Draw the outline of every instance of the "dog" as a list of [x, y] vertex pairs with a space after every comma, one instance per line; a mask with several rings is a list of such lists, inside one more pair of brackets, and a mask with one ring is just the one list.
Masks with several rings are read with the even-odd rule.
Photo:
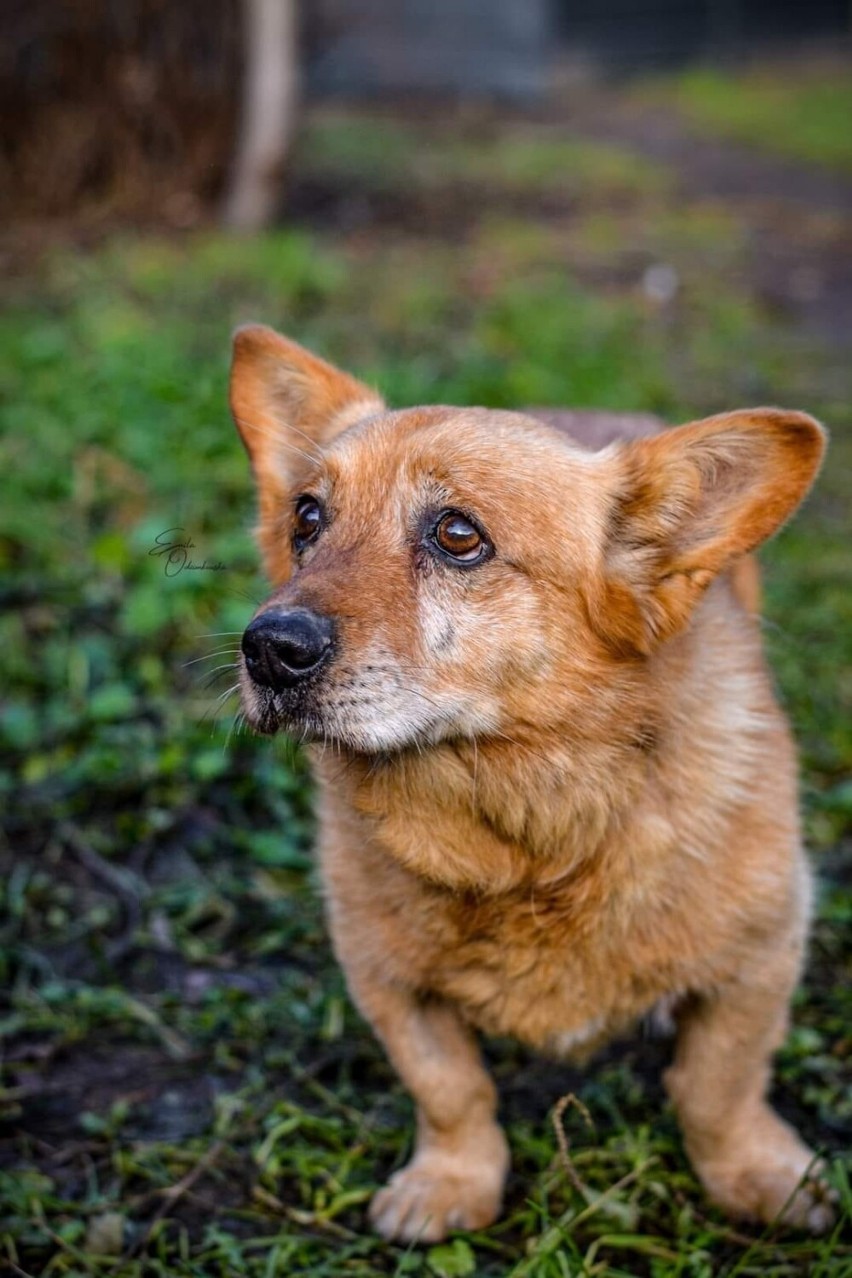
[[795, 752], [762, 655], [753, 551], [793, 514], [818, 472], [826, 443], [822, 426], [804, 413], [757, 407], [662, 431], [654, 419], [433, 407], [390, 411], [376, 392], [268, 328], [252, 324], [236, 332], [229, 399], [259, 490], [259, 546], [274, 591], [244, 631], [240, 664], [242, 707], [252, 727], [265, 734], [283, 729], [307, 743], [319, 784], [319, 857], [331, 936], [354, 1002], [373, 1028], [418, 1108], [413, 1159], [371, 1201], [371, 1223], [386, 1239], [430, 1241], [491, 1224], [498, 1215], [510, 1157], [474, 1032], [511, 1034], [547, 1053], [582, 1059], [660, 1004], [673, 1008], [678, 1040], [666, 1080], [693, 1168], [713, 1201], [731, 1214], [823, 1231], [832, 1221], [831, 1197], [814, 1154], [766, 1102], [772, 1054], [785, 1037], [789, 1001], [801, 972], [812, 890], [800, 839]]

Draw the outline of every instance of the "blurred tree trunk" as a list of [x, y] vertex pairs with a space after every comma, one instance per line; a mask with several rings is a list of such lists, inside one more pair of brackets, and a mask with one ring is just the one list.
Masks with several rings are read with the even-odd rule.
[[255, 230], [267, 225], [273, 216], [280, 193], [284, 164], [294, 130], [299, 94], [297, 0], [241, 0], [245, 53], [240, 129], [232, 172], [223, 212], [225, 223], [239, 230]]

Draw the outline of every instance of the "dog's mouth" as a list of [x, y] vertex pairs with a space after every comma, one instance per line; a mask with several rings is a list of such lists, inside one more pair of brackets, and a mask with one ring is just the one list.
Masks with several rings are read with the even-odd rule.
[[257, 683], [246, 669], [244, 663], [240, 679], [240, 687], [242, 707], [247, 723], [257, 732], [264, 735], [274, 735], [281, 731], [290, 733], [305, 742], [329, 739], [329, 731], [322, 713], [313, 705], [307, 689], [301, 689], [297, 695]]
[[302, 743], [320, 743], [368, 754], [384, 753], [412, 746], [431, 744], [452, 733], [452, 722], [448, 713], [442, 713], [430, 699], [393, 679], [383, 681], [374, 665], [363, 675], [343, 669], [300, 688], [275, 690], [258, 684], [244, 668], [241, 674], [242, 707], [248, 723], [257, 732], [267, 735], [286, 732]]

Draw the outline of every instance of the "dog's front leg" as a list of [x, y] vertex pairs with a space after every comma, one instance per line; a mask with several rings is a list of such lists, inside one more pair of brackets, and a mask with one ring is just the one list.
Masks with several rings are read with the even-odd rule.
[[787, 1005], [795, 980], [795, 972], [768, 980], [765, 969], [761, 980], [751, 984], [745, 979], [691, 1003], [680, 1019], [676, 1057], [664, 1080], [677, 1109], [689, 1158], [710, 1196], [730, 1214], [771, 1222], [780, 1216], [787, 1222], [819, 1233], [829, 1227], [833, 1218], [829, 1192], [814, 1166], [814, 1154], [773, 1110], [765, 1099], [770, 1076], [771, 1053], [782, 1043], [787, 1023]]
[[423, 1000], [398, 988], [379, 984], [352, 989], [357, 1002], [383, 1043], [391, 1060], [417, 1104], [417, 1129], [414, 1156], [374, 1197], [369, 1214], [374, 1226], [385, 1238], [434, 1242], [443, 1238], [452, 1229], [478, 1229], [491, 1223], [499, 1213], [509, 1160], [506, 1138], [495, 1120], [496, 1090], [483, 1065], [473, 1035], [453, 1007], [433, 999]]

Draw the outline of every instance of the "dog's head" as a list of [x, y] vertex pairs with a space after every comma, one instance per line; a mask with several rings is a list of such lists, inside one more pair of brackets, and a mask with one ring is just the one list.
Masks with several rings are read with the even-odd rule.
[[764, 408], [728, 414], [592, 453], [522, 413], [442, 407], [389, 411], [375, 392], [267, 328], [251, 325], [235, 334], [231, 408], [253, 466], [259, 494], [259, 541], [274, 591], [243, 634], [241, 683], [246, 717], [260, 731], [287, 729], [307, 739], [329, 740], [361, 753], [387, 752], [446, 739], [506, 734], [527, 726], [566, 723], [590, 713], [612, 671], [641, 665], [686, 625], [707, 586], [737, 559], [772, 534], [797, 507], [818, 469], [824, 446], [823, 430], [807, 415]]

